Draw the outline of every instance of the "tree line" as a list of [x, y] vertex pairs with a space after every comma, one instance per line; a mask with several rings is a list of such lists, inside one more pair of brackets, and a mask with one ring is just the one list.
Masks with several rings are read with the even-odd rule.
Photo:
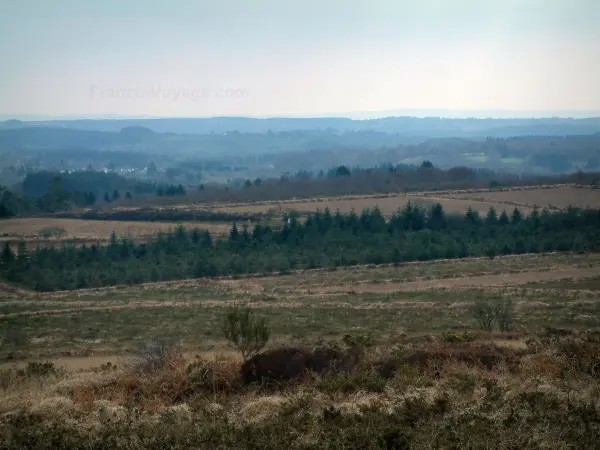
[[228, 236], [215, 238], [207, 231], [179, 226], [171, 232], [158, 234], [149, 242], [137, 243], [125, 237], [119, 238], [113, 233], [107, 246], [66, 244], [28, 251], [23, 242], [16, 253], [7, 244], [0, 256], [0, 278], [41, 291], [48, 291], [202, 277], [347, 266], [359, 264], [397, 263], [445, 258], [461, 258], [469, 256], [489, 256], [556, 251], [597, 251], [600, 247], [600, 210], [568, 208], [564, 211], [535, 210], [526, 217], [517, 207], [510, 214], [492, 209], [483, 217], [470, 208], [464, 215], [447, 214], [439, 203], [428, 209], [409, 203], [388, 219], [376, 208], [347, 213], [318, 211], [301, 220], [297, 214], [290, 214], [281, 228], [258, 224], [252, 228], [234, 223]]

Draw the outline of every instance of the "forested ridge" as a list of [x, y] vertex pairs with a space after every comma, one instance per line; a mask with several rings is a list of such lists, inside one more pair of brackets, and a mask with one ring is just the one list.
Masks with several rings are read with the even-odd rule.
[[297, 269], [430, 260], [440, 258], [460, 258], [470, 256], [488, 256], [555, 251], [595, 251], [600, 249], [600, 211], [595, 209], [584, 210], [573, 208], [555, 212], [535, 210], [526, 217], [517, 207], [510, 213], [490, 209], [484, 218], [471, 208], [465, 215], [448, 215], [438, 203], [428, 209], [409, 203], [387, 220], [377, 208], [364, 210], [361, 214], [318, 211], [301, 221], [294, 213], [284, 218], [284, 226], [277, 229], [258, 224], [252, 229], [234, 224], [228, 237], [215, 238], [207, 231], [196, 229], [188, 230], [180, 226], [170, 233], [159, 233], [151, 242], [139, 243], [112, 235], [106, 247], [94, 245], [77, 247], [66, 243], [58, 247], [40, 248], [28, 252], [23, 241], [16, 253], [7, 244], [0, 256], [0, 275], [4, 280], [41, 291], [50, 291], [210, 276], [273, 272]]
[[[302, 171], [273, 178], [246, 180], [238, 185], [226, 185], [215, 183], [194, 187], [126, 178], [117, 174], [86, 170], [67, 173], [45, 171], [29, 173], [20, 185], [9, 188], [0, 185], [0, 219], [4, 218], [56, 214], [65, 217], [93, 219], [174, 221], [181, 220], [256, 220], [256, 217], [223, 217], [218, 214], [166, 211], [158, 212], [156, 208], [171, 204], [198, 203], [250, 202], [333, 196], [384, 194], [395, 192], [414, 192], [430, 190], [493, 189], [533, 185], [576, 184], [594, 186], [600, 182], [600, 172], [578, 172], [553, 176], [519, 175], [465, 167], [439, 169], [426, 159], [419, 167], [399, 164], [382, 164], [372, 167], [347, 167], [341, 164], [318, 174]], [[122, 212], [111, 208], [115, 206], [139, 207], [136, 211]]]

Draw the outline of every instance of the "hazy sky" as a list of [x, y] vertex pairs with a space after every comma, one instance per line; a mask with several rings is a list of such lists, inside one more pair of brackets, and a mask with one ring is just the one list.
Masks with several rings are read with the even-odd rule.
[[93, 116], [105, 114], [165, 116], [268, 115], [322, 114], [336, 112], [423, 109], [538, 111], [552, 113], [581, 110], [600, 110], [600, 0], [362, 0], [214, 0], [0, 0], [0, 115], [19, 114]]

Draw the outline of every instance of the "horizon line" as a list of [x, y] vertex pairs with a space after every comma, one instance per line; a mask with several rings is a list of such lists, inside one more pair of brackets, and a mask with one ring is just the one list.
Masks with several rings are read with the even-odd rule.
[[159, 116], [151, 115], [122, 115], [113, 113], [52, 115], [40, 114], [0, 114], [0, 121], [6, 121], [17, 120], [23, 122], [58, 121], [101, 120], [148, 120], [181, 119], [244, 119], [337, 119], [360, 120], [372, 120], [390, 118], [408, 118], [465, 119], [477, 119], [481, 120], [490, 119], [500, 120], [521, 119], [589, 119], [600, 118], [600, 110], [573, 110], [551, 111], [519, 110], [499, 109], [479, 110], [436, 109], [409, 109], [366, 111], [310, 114], [241, 115], [202, 115], [198, 116], [182, 115]]

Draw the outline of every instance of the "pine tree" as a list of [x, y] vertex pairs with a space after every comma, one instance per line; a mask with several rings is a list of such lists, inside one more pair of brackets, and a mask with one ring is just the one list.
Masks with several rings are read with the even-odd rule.
[[522, 219], [522, 215], [521, 211], [517, 208], [515, 207], [511, 215], [511, 222], [512, 224], [516, 224], [520, 223]]
[[429, 216], [427, 222], [427, 228], [434, 230], [438, 230], [442, 229], [446, 227], [446, 220], [445, 213], [441, 204], [437, 203], [430, 208]]
[[2, 252], [1, 259], [2, 264], [6, 266], [10, 265], [14, 258], [14, 255], [10, 246], [9, 242], [5, 242], [5, 244]]
[[510, 221], [507, 213], [506, 210], [503, 210], [498, 219], [498, 223], [501, 225], [508, 225]]
[[229, 237], [229, 241], [233, 243], [237, 243], [239, 239], [239, 232], [237, 226], [237, 225], [234, 221]]
[[486, 224], [491, 225], [495, 225], [498, 221], [498, 216], [496, 211], [494, 207], [490, 207], [487, 214], [486, 219]]

